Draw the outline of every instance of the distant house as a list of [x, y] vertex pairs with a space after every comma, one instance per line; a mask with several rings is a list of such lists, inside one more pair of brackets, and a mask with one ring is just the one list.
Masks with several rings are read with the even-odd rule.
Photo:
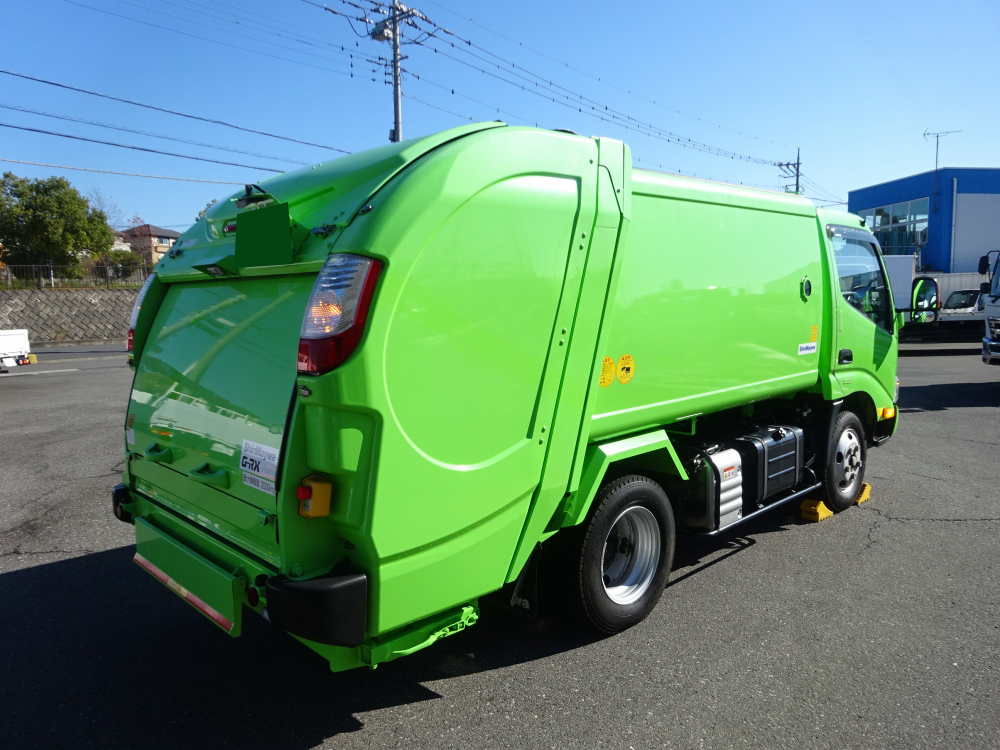
[[165, 255], [180, 236], [178, 232], [153, 225], [144, 224], [135, 227], [131, 227], [121, 232], [121, 237], [129, 246], [132, 251], [140, 255], [149, 263], [156, 263]]

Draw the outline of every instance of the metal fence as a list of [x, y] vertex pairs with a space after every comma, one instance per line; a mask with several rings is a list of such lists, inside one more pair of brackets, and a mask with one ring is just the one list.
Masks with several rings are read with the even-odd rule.
[[139, 287], [144, 283], [153, 266], [140, 260], [136, 264], [108, 265], [95, 264], [71, 266], [49, 265], [14, 265], [0, 266], [0, 289], [88, 288], [99, 287]]

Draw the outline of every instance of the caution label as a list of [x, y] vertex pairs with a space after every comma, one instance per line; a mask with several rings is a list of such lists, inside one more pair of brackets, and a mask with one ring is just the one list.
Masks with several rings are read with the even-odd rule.
[[624, 385], [630, 382], [634, 374], [635, 368], [634, 358], [628, 354], [624, 354], [619, 359], [617, 365], [617, 380]]
[[612, 383], [615, 377], [615, 361], [610, 357], [605, 356], [603, 359], [601, 370], [599, 383], [602, 388], [607, 387]]

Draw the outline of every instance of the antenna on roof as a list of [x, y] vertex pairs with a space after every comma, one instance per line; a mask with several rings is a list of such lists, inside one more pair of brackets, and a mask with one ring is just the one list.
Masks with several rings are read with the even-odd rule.
[[938, 168], [939, 144], [940, 137], [951, 134], [963, 132], [964, 131], [945, 131], [930, 133], [926, 128], [923, 134], [925, 141], [930, 137], [934, 137], [936, 142], [935, 153], [935, 172]]

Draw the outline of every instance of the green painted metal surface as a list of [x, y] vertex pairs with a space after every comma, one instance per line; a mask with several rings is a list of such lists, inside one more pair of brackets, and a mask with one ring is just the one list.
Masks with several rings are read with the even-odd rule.
[[[845, 395], [844, 372], [836, 366], [836, 348], [854, 341], [853, 383], [881, 407], [895, 375], [896, 341], [845, 321], [822, 221], [804, 199], [635, 170], [623, 143], [493, 123], [376, 149], [267, 180], [260, 187], [268, 197], [240, 209], [234, 197], [217, 205], [176, 244], [181, 254], [163, 260], [136, 332], [138, 359], [129, 416], [129, 486], [137, 495], [136, 515], [214, 560], [246, 559], [245, 570], [308, 578], [343, 569], [367, 573], [369, 594], [366, 645], [350, 649], [308, 643], [337, 669], [376, 664], [422, 647], [472, 624], [475, 600], [517, 577], [537, 542], [559, 528], [582, 520], [610, 463], [643, 455], [670, 474], [685, 476], [666, 431], [679, 420], [769, 398], [814, 393], [830, 399]], [[296, 351], [304, 307], [317, 271], [330, 252], [368, 255], [384, 262], [360, 346], [340, 367], [323, 376], [296, 375]], [[312, 519], [299, 517], [295, 491], [302, 478], [317, 472], [333, 485], [330, 516]], [[277, 451], [273, 477], [244, 469], [244, 440]], [[213, 279], [205, 269], [218, 263], [229, 275]], [[205, 481], [224, 474], [229, 486]]]

